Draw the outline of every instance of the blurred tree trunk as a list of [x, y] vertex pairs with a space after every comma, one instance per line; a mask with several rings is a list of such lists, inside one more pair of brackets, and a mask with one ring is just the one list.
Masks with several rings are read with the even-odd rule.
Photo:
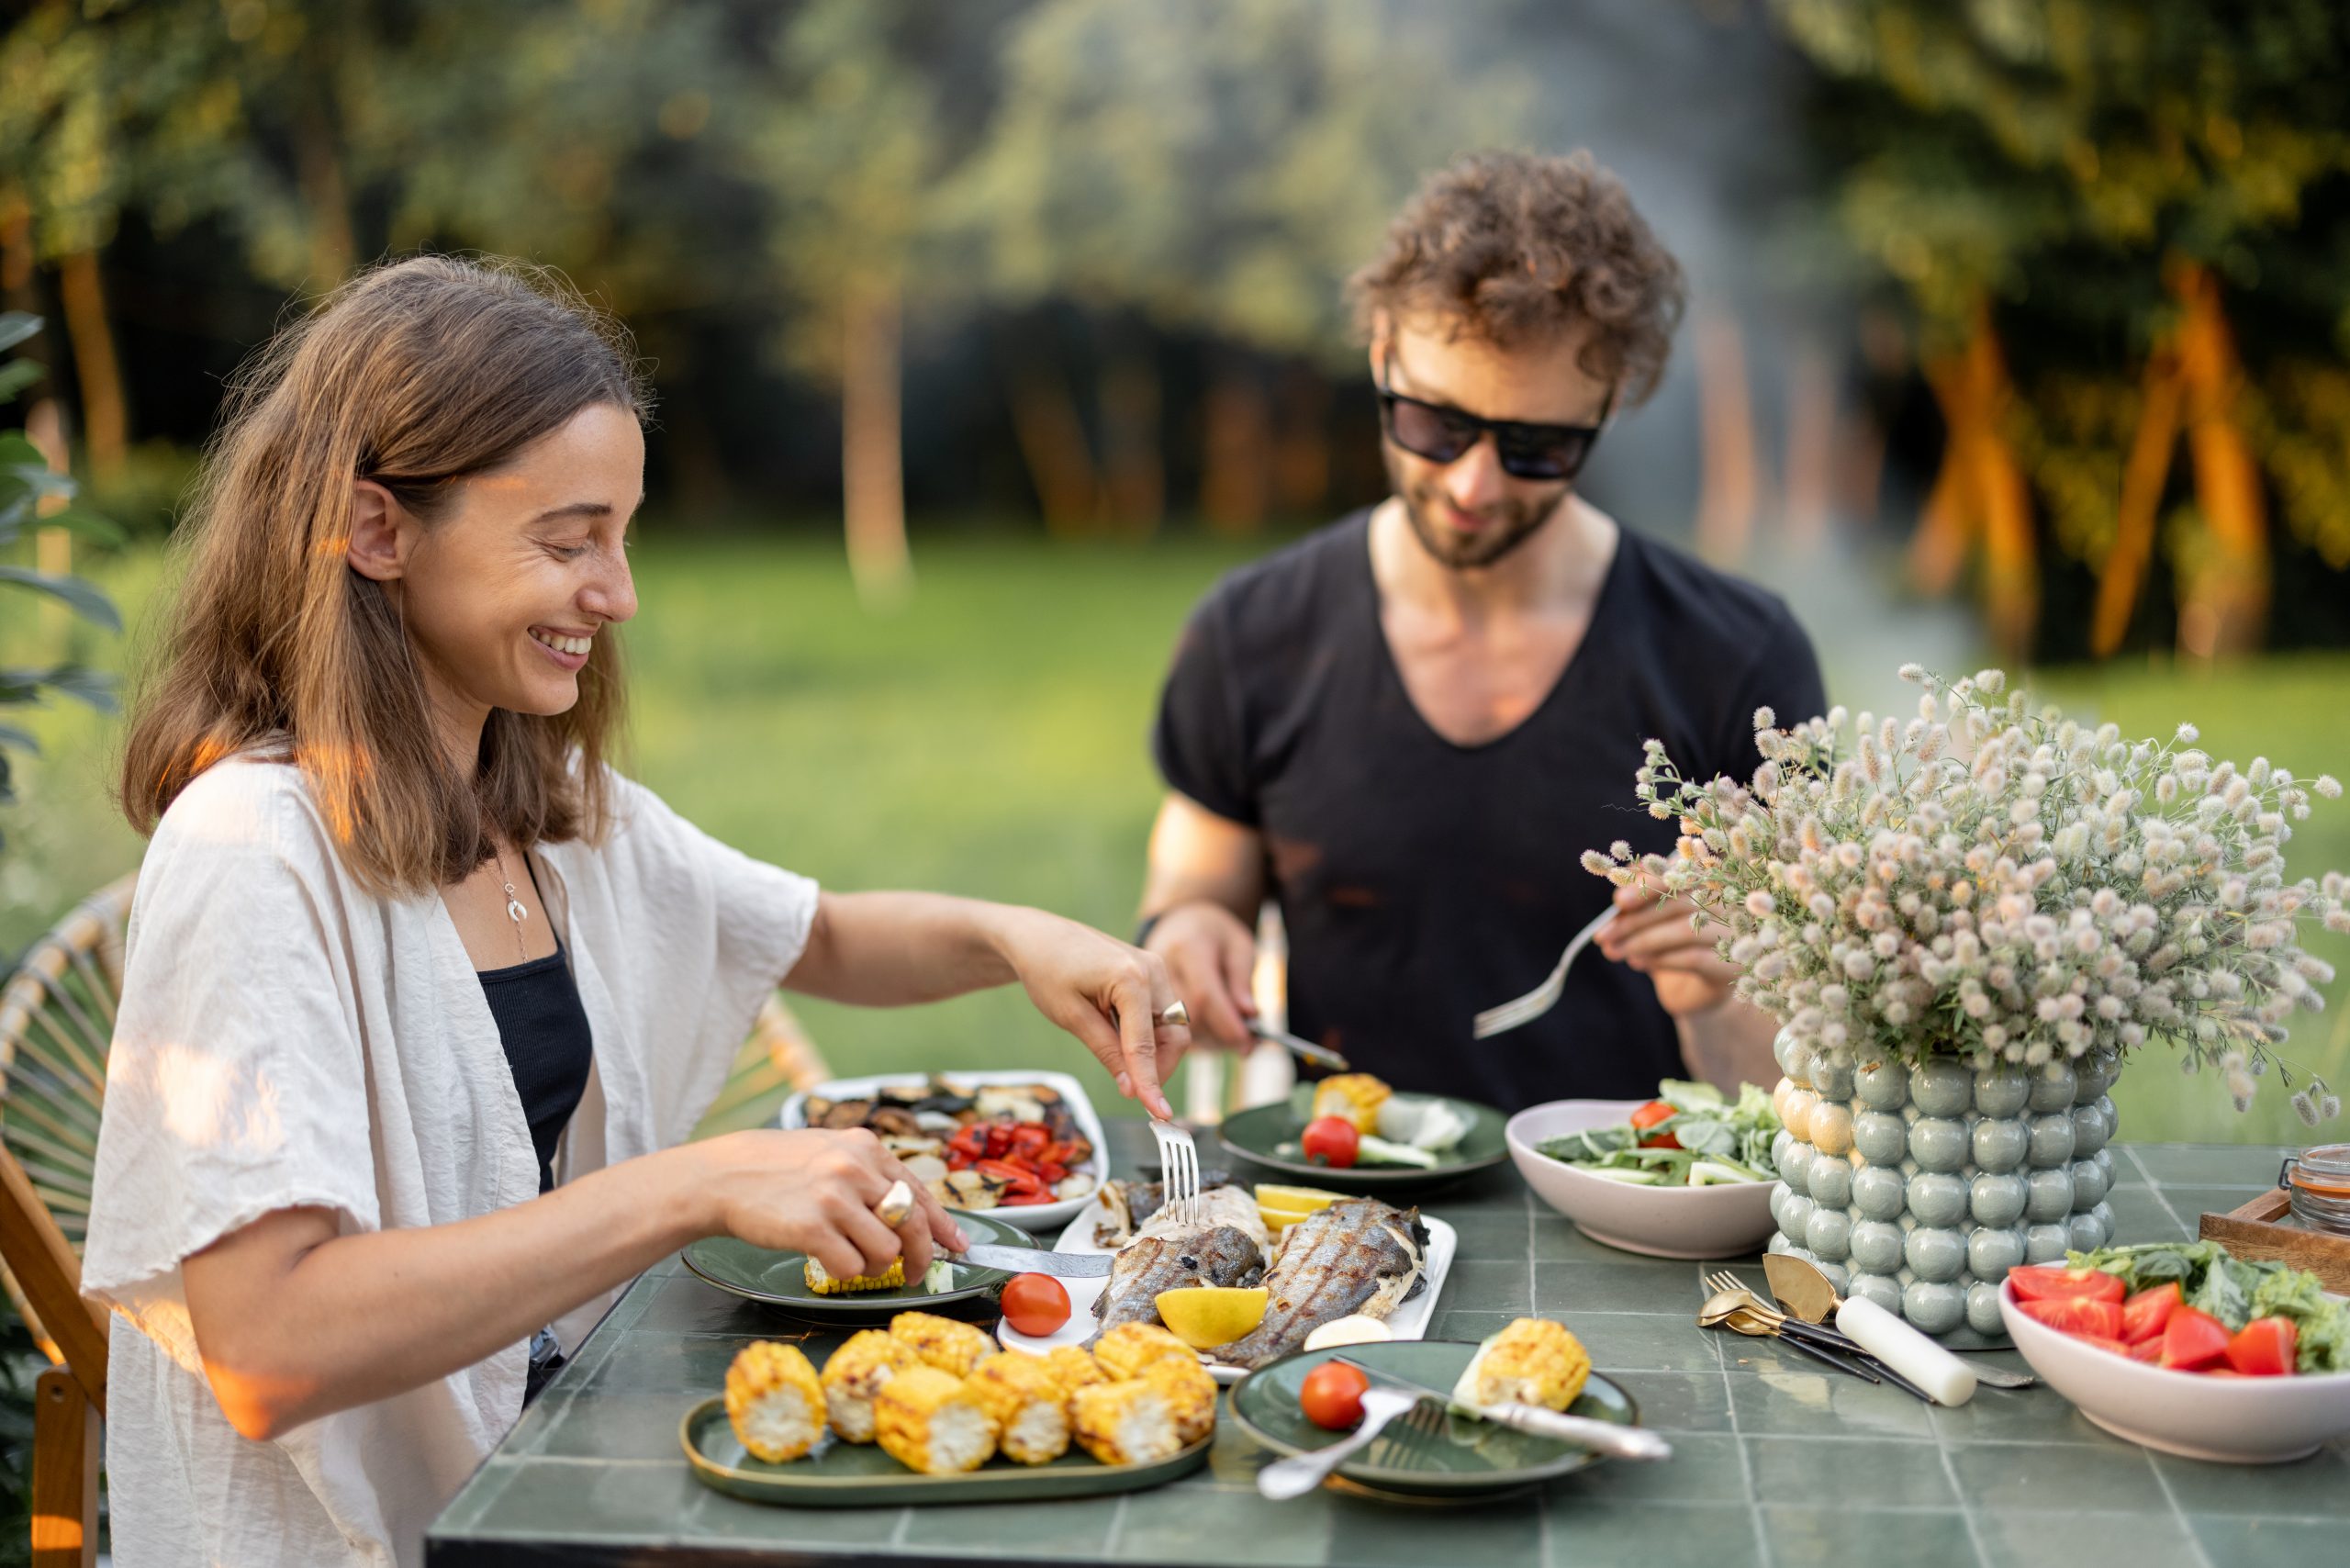
[[1816, 551], [1826, 540], [1834, 506], [1839, 450], [1840, 414], [1835, 379], [1829, 357], [1817, 341], [1807, 335], [1795, 348], [1788, 365], [1786, 450], [1783, 515], [1785, 542], [1799, 554]]
[[119, 362], [109, 324], [96, 252], [84, 250], [62, 257], [58, 267], [60, 295], [81, 394], [83, 431], [94, 481], [103, 486], [121, 476], [126, 463], [128, 444], [127, 409]]
[[2125, 462], [2116, 511], [2114, 539], [2101, 566], [2089, 643], [2093, 655], [2104, 658], [2118, 650], [2126, 634], [2153, 553], [2159, 509], [2177, 438], [2181, 408], [2181, 384], [2175, 342], [2158, 343], [2143, 377], [2139, 419]]
[[852, 576], [861, 598], [870, 605], [886, 605], [902, 597], [912, 579], [902, 484], [901, 353], [902, 298], [893, 282], [854, 288], [845, 300], [842, 375], [844, 511], [846, 551]]
[[1944, 456], [1909, 554], [1913, 580], [1928, 595], [1941, 595], [1955, 584], [1971, 542], [1979, 536], [1984, 551], [1983, 595], [1989, 632], [2004, 657], [2017, 661], [2026, 655], [2038, 608], [2037, 567], [2028, 483], [2004, 429], [2014, 394], [1986, 303], [1979, 302], [1961, 350], [1927, 360], [1923, 369], [1946, 422]]
[[2177, 636], [2181, 651], [2203, 657], [2244, 651], [2257, 644], [2271, 590], [2266, 521], [2258, 465], [2238, 416], [2238, 401], [2245, 381], [2232, 330], [2222, 309], [2218, 279], [2199, 264], [2174, 267], [2170, 285], [2186, 308], [2178, 336], [2186, 427], [2197, 501], [2209, 539], [2210, 552], [2182, 577], [2184, 591]]
[[1331, 458], [1328, 427], [1331, 390], [1328, 379], [1310, 364], [1293, 364], [1281, 380], [1281, 404], [1272, 464], [1272, 488], [1275, 507], [1286, 516], [1302, 517], [1315, 514], [1326, 502], [1330, 489]]
[[1210, 527], [1226, 534], [1250, 534], [1260, 528], [1267, 515], [1270, 480], [1270, 412], [1262, 387], [1252, 366], [1234, 353], [1218, 353], [1204, 399], [1204, 432], [1201, 510]]
[[312, 30], [308, 59], [308, 81], [302, 95], [297, 151], [297, 181], [309, 218], [311, 286], [320, 293], [338, 285], [352, 270], [357, 253], [351, 215], [349, 192], [340, 152], [341, 134], [328, 99], [335, 61], [317, 29]]
[[1015, 439], [1030, 476], [1047, 530], [1056, 537], [1075, 538], [1090, 532], [1099, 512], [1101, 489], [1083, 422], [1068, 384], [1047, 350], [1029, 340], [1025, 347], [1008, 330], [999, 334], [998, 353], [1007, 369], [1008, 396]]
[[1114, 330], [1101, 375], [1098, 393], [1102, 435], [1102, 521], [1111, 531], [1145, 538], [1156, 532], [1164, 518], [1165, 476], [1160, 437], [1161, 387], [1149, 340], [1126, 329]]
[[1743, 351], [1742, 332], [1735, 318], [1711, 313], [1698, 322], [1696, 339], [1701, 418], [1701, 487], [1695, 533], [1698, 554], [1718, 565], [1735, 566], [1748, 554], [1762, 481]]

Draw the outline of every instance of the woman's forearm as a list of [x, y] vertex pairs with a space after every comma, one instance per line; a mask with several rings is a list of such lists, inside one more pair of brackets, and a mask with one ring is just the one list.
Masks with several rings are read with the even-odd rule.
[[446, 1225], [337, 1236], [331, 1215], [318, 1209], [274, 1214], [186, 1260], [183, 1278], [207, 1377], [230, 1423], [248, 1437], [271, 1438], [306, 1421], [412, 1389], [487, 1359], [701, 1235], [688, 1147], [594, 1172], [527, 1204]]
[[784, 982], [788, 989], [834, 1001], [870, 1006], [902, 1005], [935, 1001], [1011, 982], [1017, 977], [1005, 940], [1021, 920], [1034, 917], [1035, 911], [924, 892], [875, 891], [822, 894], [807, 946]]

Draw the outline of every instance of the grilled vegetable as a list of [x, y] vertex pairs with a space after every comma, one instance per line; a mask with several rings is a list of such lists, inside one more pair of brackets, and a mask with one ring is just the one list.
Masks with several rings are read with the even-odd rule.
[[1145, 1366], [1139, 1381], [1164, 1395], [1180, 1440], [1185, 1447], [1208, 1436], [1214, 1429], [1217, 1388], [1208, 1370], [1195, 1360], [1187, 1361], [1164, 1357]]
[[1108, 1381], [1107, 1374], [1102, 1370], [1090, 1352], [1078, 1346], [1061, 1346], [1048, 1352], [1042, 1358], [1064, 1392], [1064, 1404], [1073, 1418], [1075, 1395], [1083, 1388]]
[[1321, 1081], [1315, 1086], [1311, 1117], [1337, 1116], [1349, 1122], [1360, 1135], [1377, 1131], [1379, 1106], [1393, 1093], [1386, 1082], [1365, 1073], [1344, 1073]]
[[1097, 1365], [1113, 1382], [1136, 1379], [1152, 1361], [1166, 1358], [1199, 1364], [1196, 1353], [1169, 1330], [1154, 1323], [1130, 1321], [1117, 1325], [1103, 1333], [1091, 1348]]
[[1590, 1356], [1576, 1337], [1558, 1323], [1522, 1316], [1483, 1341], [1452, 1391], [1455, 1401], [1471, 1406], [1519, 1402], [1562, 1412], [1581, 1394], [1591, 1371]]
[[898, 1372], [921, 1363], [913, 1350], [882, 1330], [866, 1329], [852, 1336], [832, 1353], [820, 1374], [830, 1422], [836, 1436], [850, 1443], [868, 1443], [874, 1440], [874, 1397]]
[[967, 1386], [999, 1428], [1001, 1452], [1022, 1464], [1046, 1464], [1060, 1457], [1069, 1449], [1070, 1422], [1066, 1390], [1042, 1357], [1011, 1351], [986, 1361], [967, 1379]]
[[952, 1474], [977, 1469], [996, 1452], [999, 1428], [968, 1382], [934, 1366], [913, 1366], [892, 1378], [875, 1398], [876, 1434], [880, 1448], [908, 1468], [924, 1475]]
[[812, 1254], [805, 1259], [804, 1275], [808, 1288], [818, 1294], [826, 1295], [899, 1288], [906, 1282], [902, 1259], [893, 1259], [886, 1271], [878, 1275], [859, 1275], [845, 1279], [832, 1277]]
[[725, 1379], [724, 1400], [731, 1426], [749, 1453], [767, 1462], [785, 1462], [806, 1454], [824, 1429], [826, 1401], [815, 1370], [796, 1346], [755, 1340], [735, 1356]]
[[1101, 1463], [1114, 1465], [1150, 1462], [1172, 1457], [1185, 1446], [1179, 1435], [1177, 1417], [1167, 1394], [1146, 1380], [1130, 1380], [1098, 1383], [1082, 1388], [1074, 1395], [1074, 1436], [1076, 1442]]
[[912, 1350], [920, 1361], [960, 1378], [968, 1375], [979, 1362], [1000, 1352], [1000, 1346], [986, 1333], [971, 1324], [919, 1312], [898, 1313], [890, 1321], [889, 1334]]

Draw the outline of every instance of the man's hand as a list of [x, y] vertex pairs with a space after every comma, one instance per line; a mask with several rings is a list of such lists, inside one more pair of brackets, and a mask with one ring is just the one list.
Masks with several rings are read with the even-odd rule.
[[1210, 901], [1194, 901], [1168, 909], [1152, 927], [1145, 948], [1164, 959], [1175, 993], [1185, 1000], [1194, 1040], [1234, 1049], [1253, 1044], [1247, 1024], [1258, 1014], [1251, 989], [1256, 950], [1254, 934], [1229, 910]]
[[1604, 956], [1650, 976], [1663, 1009], [1677, 1019], [1710, 1012], [1730, 997], [1732, 984], [1741, 970], [1717, 955], [1716, 946], [1725, 929], [1717, 923], [1705, 919], [1693, 930], [1691, 918], [1699, 912], [1685, 899], [1665, 898], [1637, 885], [1617, 890], [1613, 899], [1620, 913], [1595, 939]]

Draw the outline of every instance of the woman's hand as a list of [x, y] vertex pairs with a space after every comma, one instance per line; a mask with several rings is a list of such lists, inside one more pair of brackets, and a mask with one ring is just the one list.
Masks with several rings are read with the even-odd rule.
[[[917, 1282], [931, 1264], [934, 1248], [959, 1254], [969, 1242], [939, 1204], [868, 1129], [834, 1131], [754, 1129], [683, 1147], [676, 1155], [692, 1159], [694, 1190], [703, 1206], [699, 1226], [707, 1233], [724, 1233], [758, 1247], [805, 1251], [837, 1279], [879, 1274], [902, 1255], [908, 1282]], [[874, 1211], [893, 1182], [905, 1180], [916, 1195], [916, 1207], [895, 1231], [885, 1226]]]
[[1650, 976], [1664, 1011], [1679, 1019], [1714, 1010], [1729, 998], [1740, 969], [1717, 955], [1716, 946], [1725, 931], [1718, 924], [1706, 920], [1693, 929], [1692, 916], [1700, 913], [1685, 899], [1665, 898], [1637, 884], [1617, 890], [1613, 899], [1620, 913], [1594, 938], [1604, 956]]
[[1191, 1030], [1181, 1025], [1155, 1025], [1153, 1020], [1179, 999], [1163, 959], [1076, 922], [1032, 909], [1004, 909], [998, 941], [1001, 949], [1040, 1013], [1079, 1038], [1115, 1077], [1120, 1092], [1139, 1101], [1152, 1114], [1171, 1120], [1174, 1114], [1162, 1088], [1191, 1043]]

